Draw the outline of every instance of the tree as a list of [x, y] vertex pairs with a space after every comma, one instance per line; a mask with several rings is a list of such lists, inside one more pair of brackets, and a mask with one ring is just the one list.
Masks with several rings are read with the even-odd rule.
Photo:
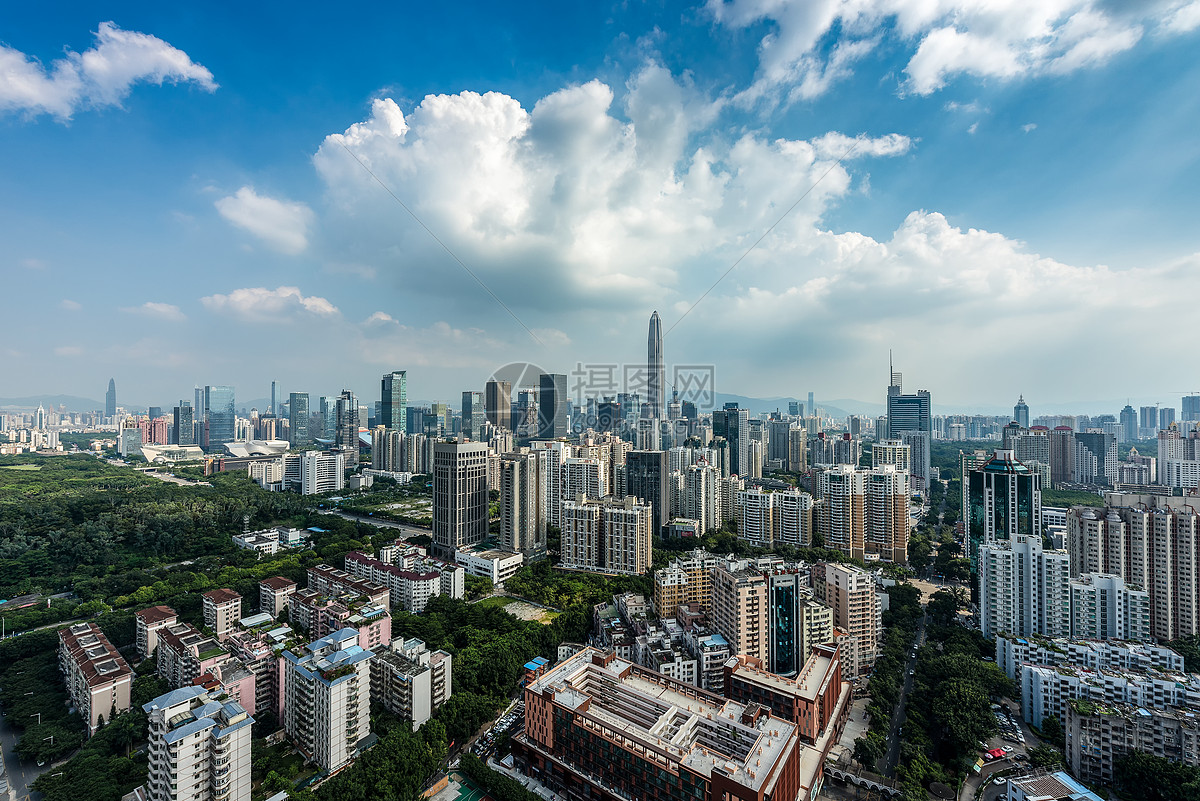
[[997, 726], [988, 695], [977, 683], [968, 679], [956, 678], [948, 681], [939, 688], [938, 696], [933, 702], [931, 709], [934, 719], [941, 730], [942, 736], [956, 754], [962, 754], [975, 747], [975, 743], [986, 739], [996, 731]]
[[292, 783], [287, 779], [272, 769], [266, 776], [263, 781], [263, 788], [273, 793], [292, 789]]
[[1064, 764], [1063, 756], [1061, 752], [1048, 746], [1036, 746], [1027, 751], [1030, 765], [1037, 768], [1051, 768], [1061, 766]]
[[883, 735], [878, 732], [868, 732], [865, 736], [856, 738], [853, 755], [854, 759], [872, 771], [876, 764], [886, 751], [886, 743]]
[[1065, 743], [1065, 734], [1061, 723], [1055, 715], [1049, 715], [1043, 718], [1041, 732], [1043, 738], [1062, 747]]

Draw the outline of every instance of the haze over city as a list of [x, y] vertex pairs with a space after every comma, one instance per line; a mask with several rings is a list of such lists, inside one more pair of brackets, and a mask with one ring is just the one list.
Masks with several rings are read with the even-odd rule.
[[577, 364], [637, 363], [646, 316], [661, 311], [668, 364], [715, 364], [720, 392], [755, 397], [826, 397], [881, 403], [889, 347], [912, 385], [930, 389], [942, 410], [1003, 410], [1021, 393], [1042, 412], [1115, 413], [1125, 402], [1178, 404], [1198, 356], [1172, 333], [1194, 316], [1198, 269], [1195, 124], [1200, 94], [1194, 2], [1016, 4], [770, 4], [734, 3], [453, 9], [403, 8], [339, 15], [317, 6], [206, 15], [142, 4], [115, 16], [70, 3], [51, 16], [21, 5], [0, 11], [0, 136], [8, 153], [0, 197], [7, 297], [1, 346], [8, 376], [0, 396], [63, 394], [97, 398], [113, 374], [130, 404], [168, 404], [197, 384], [233, 384], [241, 400], [265, 397], [267, 381], [323, 395], [344, 386], [365, 394], [383, 370], [409, 369], [415, 396], [438, 400], [481, 385], [498, 366], [522, 359], [565, 374]]

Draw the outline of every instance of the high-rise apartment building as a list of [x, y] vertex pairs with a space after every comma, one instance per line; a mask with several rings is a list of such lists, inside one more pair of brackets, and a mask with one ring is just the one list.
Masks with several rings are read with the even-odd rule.
[[1025, 401], [1022, 394], [1014, 408], [1014, 415], [1013, 420], [1022, 428], [1029, 429], [1029, 408]]
[[906, 562], [909, 530], [909, 475], [893, 465], [886, 464], [871, 468], [860, 468], [849, 465], [838, 465], [827, 469], [819, 476], [818, 485], [821, 503], [816, 510], [816, 530], [827, 547], [837, 548], [853, 558], [863, 558], [869, 553], [887, 561]]
[[1149, 593], [1126, 584], [1120, 576], [1100, 573], [1088, 573], [1070, 581], [1071, 637], [1098, 640], [1148, 641], [1152, 639], [1151, 630]]
[[684, 474], [684, 515], [688, 518], [698, 521], [700, 530], [705, 533], [720, 526], [720, 475], [717, 469], [704, 461], [688, 467]]
[[480, 440], [483, 436], [483, 428], [487, 418], [485, 408], [484, 393], [476, 391], [463, 391], [462, 396], [461, 416], [462, 422], [462, 431], [469, 439]]
[[173, 625], [178, 621], [177, 613], [171, 607], [160, 605], [138, 611], [135, 615], [135, 623], [137, 654], [139, 663], [152, 656], [157, 646], [158, 632], [163, 629]]
[[982, 544], [1011, 541], [1015, 536], [1041, 536], [1041, 495], [1040, 476], [1016, 459], [1013, 451], [998, 449], [990, 459], [965, 473], [967, 486], [967, 504], [964, 508], [967, 530], [968, 556], [973, 568], [978, 568], [979, 549]]
[[561, 554], [560, 563], [563, 567], [609, 573], [640, 575], [650, 570], [652, 561], [651, 510], [633, 497], [593, 499], [580, 495], [573, 500], [565, 500], [562, 505]]
[[517, 452], [500, 455], [499, 468], [500, 517], [500, 545], [506, 550], [524, 555], [528, 560], [546, 555], [546, 510], [544, 476], [544, 454], [536, 451]]
[[202, 686], [189, 686], [173, 690], [143, 705], [148, 721], [148, 770], [145, 791], [147, 801], [240, 801], [251, 798], [251, 746], [253, 718], [237, 701], [220, 699]]
[[485, 384], [485, 404], [487, 420], [495, 426], [513, 432], [512, 417], [512, 387], [510, 382], [496, 379], [492, 379]]
[[233, 630], [235, 626], [242, 617], [242, 596], [229, 589], [215, 589], [202, 594], [202, 606], [205, 626], [221, 641], [225, 640]]
[[719, 437], [728, 442], [730, 457], [730, 473], [740, 475], [749, 475], [749, 419], [747, 410], [740, 409], [736, 403], [730, 403], [720, 410], [714, 410], [712, 414], [714, 439]]
[[625, 454], [625, 485], [624, 494], [636, 497], [644, 504], [650, 507], [652, 512], [651, 531], [658, 534], [669, 521], [670, 513], [670, 493], [668, 483], [668, 454], [664, 451], [634, 451]]
[[112, 418], [116, 416], [117, 400], [115, 382], [115, 378], [110, 378], [105, 399], [105, 418]]
[[486, 538], [488, 530], [487, 444], [474, 442], [438, 442], [433, 447], [433, 548], [435, 556], [453, 562], [457, 549], [477, 544]]
[[203, 434], [202, 446], [210, 451], [220, 451], [225, 443], [232, 442], [236, 440], [236, 421], [234, 388], [230, 386], [210, 385], [204, 387], [203, 395], [204, 399]]
[[537, 399], [538, 429], [538, 437], [544, 439], [556, 439], [568, 436], [569, 430], [567, 382], [565, 374], [542, 374], [539, 379], [539, 387]]
[[289, 424], [289, 444], [293, 447], [298, 448], [307, 447], [313, 441], [309, 431], [310, 410], [309, 405], [309, 393], [289, 393], [289, 406], [288, 416]]
[[1121, 411], [1119, 417], [1119, 425], [1120, 437], [1122, 442], [1136, 442], [1139, 438], [1139, 433], [1136, 412], [1131, 405], [1127, 404]]
[[774, 531], [773, 524], [773, 493], [766, 492], [759, 488], [754, 488], [737, 492], [736, 507], [736, 515], [739, 538], [744, 540], [757, 547], [769, 547], [772, 543]]
[[1200, 632], [1200, 519], [1190, 498], [1184, 497], [1107, 493], [1107, 509], [1073, 508], [1067, 514], [1067, 541], [1072, 558], [1071, 571], [1077, 575], [1100, 572], [1118, 575], [1128, 584], [1149, 593], [1151, 634], [1164, 642]]
[[1200, 395], [1195, 394], [1191, 395], [1183, 396], [1181, 400], [1181, 421], [1200, 421]]
[[650, 419], [661, 419], [667, 395], [663, 350], [661, 321], [657, 311], [654, 311], [649, 321], [647, 363], [647, 401], [643, 409], [643, 414]]
[[856, 639], [858, 648], [858, 669], [873, 665], [879, 649], [879, 640], [882, 628], [882, 604], [875, 590], [874, 577], [868, 571], [850, 564], [825, 564], [823, 601], [833, 610], [833, 625]]
[[661, 618], [675, 618], [679, 606], [695, 604], [706, 612], [711, 610], [712, 594], [711, 571], [721, 562], [721, 558], [702, 549], [694, 549], [672, 560], [667, 567], [655, 571], [653, 601], [658, 614]]
[[389, 431], [406, 433], [407, 409], [407, 385], [406, 371], [393, 371], [382, 376], [381, 385], [379, 415], [378, 424], [383, 426]]
[[770, 659], [770, 610], [768, 581], [761, 571], [738, 563], [719, 563], [711, 571], [712, 599], [710, 620], [714, 628], [729, 642], [732, 653], [746, 655], [760, 659], [768, 670], [774, 669]]
[[119, 713], [130, 709], [133, 672], [126, 661], [109, 641], [97, 624], [80, 622], [59, 631], [58, 666], [63, 675], [72, 704], [92, 735], [99, 729], [101, 720], [110, 720], [114, 711]]
[[1065, 551], [1044, 551], [1040, 533], [1031, 535], [1015, 534], [1005, 540], [997, 540], [980, 544], [978, 554], [978, 569], [980, 585], [979, 615], [981, 632], [990, 639], [1001, 633], [1021, 635], [1069, 636], [1071, 630], [1069, 554]]
[[360, 746], [370, 733], [370, 699], [371, 677], [370, 662], [375, 654], [359, 645], [359, 632], [351, 627], [312, 642], [297, 652], [287, 650], [281, 655], [284, 686], [282, 723], [287, 734], [305, 757], [327, 772], [333, 772], [358, 755]]

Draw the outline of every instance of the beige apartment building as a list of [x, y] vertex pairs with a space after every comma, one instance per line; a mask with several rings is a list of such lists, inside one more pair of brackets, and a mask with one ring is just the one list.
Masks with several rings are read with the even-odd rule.
[[718, 564], [712, 571], [712, 605], [710, 616], [713, 626], [729, 642], [731, 653], [753, 657], [762, 661], [765, 669], [770, 670], [770, 627], [768, 597], [768, 581], [761, 571], [751, 568], [738, 569], [735, 564]]
[[882, 625], [882, 606], [875, 589], [874, 576], [865, 570], [852, 564], [826, 564], [824, 572], [825, 586], [824, 601], [833, 611], [834, 627], [843, 629], [858, 641], [858, 669], [873, 665], [878, 649], [878, 643]]
[[233, 630], [238, 622], [242, 617], [242, 596], [229, 589], [217, 589], [202, 594], [202, 603], [205, 626], [212, 631], [219, 640], [224, 641]]

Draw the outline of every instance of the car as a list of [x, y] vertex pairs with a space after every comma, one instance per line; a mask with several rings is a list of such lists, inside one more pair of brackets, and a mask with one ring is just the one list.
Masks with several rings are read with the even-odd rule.
[[992, 784], [997, 786], [1005, 784], [1008, 780], [1004, 777], [998, 777], [993, 780]]
[[1007, 754], [1011, 754], [1014, 750], [1012, 746], [1005, 746], [1000, 749], [1000, 750], [1004, 752], [1007, 756]]
[[915, 671], [912, 669], [911, 668], [908, 672], [908, 677], [909, 675], [911, 677], [915, 675]]
[[977, 744], [978, 748], [985, 751], [989, 749], [986, 743], [980, 740]]

